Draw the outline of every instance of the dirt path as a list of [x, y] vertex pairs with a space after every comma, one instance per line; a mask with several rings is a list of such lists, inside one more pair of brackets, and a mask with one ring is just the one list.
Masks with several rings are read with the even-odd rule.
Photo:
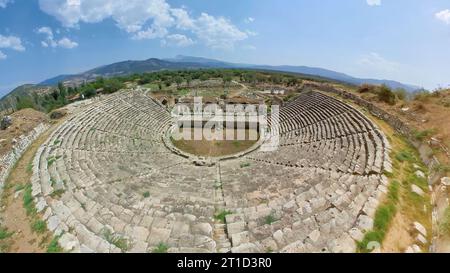
[[60, 123], [59, 121], [39, 137], [27, 150], [20, 159], [11, 173], [5, 184], [3, 195], [1, 201], [1, 207], [0, 216], [3, 220], [2, 226], [6, 228], [10, 232], [15, 232], [9, 239], [9, 246], [8, 252], [21, 253], [41, 253], [46, 251], [48, 243], [52, 240], [52, 234], [48, 231], [38, 234], [32, 230], [31, 226], [34, 219], [30, 218], [27, 214], [23, 204], [23, 188], [30, 180], [32, 175], [31, 164], [39, 146], [48, 138], [50, 134]]

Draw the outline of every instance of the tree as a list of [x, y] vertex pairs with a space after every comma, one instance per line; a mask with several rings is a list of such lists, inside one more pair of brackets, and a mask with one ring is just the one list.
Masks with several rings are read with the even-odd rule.
[[16, 106], [17, 110], [20, 110], [28, 108], [35, 108], [35, 106], [32, 100], [29, 96], [24, 96], [20, 97], [16, 97], [17, 101], [17, 105]]
[[224, 87], [229, 85], [232, 81], [232, 76], [228, 73], [226, 73], [222, 76]]
[[108, 94], [114, 93], [123, 88], [124, 88], [125, 85], [120, 81], [118, 79], [112, 78], [113, 79], [104, 80], [103, 87], [105, 93], [110, 93]]
[[176, 85], [177, 83], [177, 88], [180, 88], [181, 83], [182, 85], [183, 79], [181, 76], [176, 76], [175, 79]]
[[189, 75], [185, 77], [187, 85], [188, 89], [189, 88], [192, 81], [192, 77]]
[[378, 92], [378, 96], [379, 100], [389, 104], [393, 106], [396, 102], [396, 96], [388, 86], [384, 85], [382, 85], [381, 87], [380, 85]]

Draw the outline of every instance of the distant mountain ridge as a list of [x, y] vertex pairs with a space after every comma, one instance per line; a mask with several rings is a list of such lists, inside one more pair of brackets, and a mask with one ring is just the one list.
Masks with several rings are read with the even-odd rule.
[[22, 93], [24, 89], [29, 92], [34, 88], [38, 89], [43, 87], [54, 86], [61, 82], [71, 82], [77, 84], [94, 79], [100, 76], [104, 77], [108, 77], [126, 75], [135, 73], [154, 72], [164, 70], [193, 69], [228, 68], [236, 68], [265, 70], [295, 73], [314, 76], [351, 84], [358, 85], [365, 83], [378, 85], [385, 84], [393, 88], [403, 88], [410, 92], [420, 89], [420, 87], [390, 80], [368, 79], [356, 78], [343, 73], [338, 72], [321, 68], [302, 66], [291, 66], [285, 65], [279, 66], [232, 63], [213, 59], [198, 57], [179, 55], [173, 58], [163, 59], [152, 58], [145, 60], [138, 61], [128, 60], [98, 67], [79, 74], [67, 75], [60, 75], [42, 82], [36, 85], [24, 85], [27, 87], [20, 86], [9, 93], [5, 97], [17, 92]]

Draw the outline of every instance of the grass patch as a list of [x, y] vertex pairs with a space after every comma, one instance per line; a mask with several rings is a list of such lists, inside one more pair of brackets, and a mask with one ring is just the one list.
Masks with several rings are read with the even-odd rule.
[[434, 167], [434, 171], [444, 173], [449, 173], [450, 171], [450, 165], [443, 164], [439, 164]]
[[47, 163], [48, 167], [49, 167], [55, 163], [56, 162], [56, 158], [53, 156], [48, 158], [47, 159]]
[[32, 225], [31, 227], [33, 231], [39, 234], [45, 233], [47, 228], [45, 221], [41, 220], [36, 220]]
[[159, 243], [157, 247], [153, 249], [152, 253], [167, 253], [167, 252], [169, 248], [166, 244], [162, 243]]
[[232, 144], [233, 146], [238, 148], [239, 147], [241, 146], [241, 142], [237, 141], [233, 141]]
[[23, 197], [23, 204], [25, 209], [28, 216], [31, 216], [36, 214], [36, 209], [33, 202], [32, 192], [32, 188], [31, 184], [27, 184], [25, 187]]
[[55, 146], [61, 143], [61, 141], [59, 140], [55, 140], [54, 143]]
[[60, 189], [53, 191], [50, 196], [55, 199], [56, 198], [61, 198], [61, 197], [65, 192], [65, 190], [63, 189]]
[[426, 129], [428, 130], [418, 131], [414, 131], [413, 133], [416, 140], [422, 141], [430, 137], [436, 133], [436, 130], [434, 129]]
[[0, 226], [0, 240], [4, 240], [11, 237], [14, 233], [15, 232], [8, 232], [8, 230], [7, 229]]
[[450, 235], [450, 206], [448, 207], [447, 207], [444, 213], [443, 219], [439, 227], [439, 232], [443, 235]]
[[11, 243], [10, 237], [15, 233], [13, 232], [9, 232], [7, 229], [0, 226], [0, 253], [6, 253], [10, 251], [11, 246], [12, 242]]
[[120, 249], [122, 252], [126, 252], [130, 247], [128, 240], [118, 235], [113, 234], [109, 229], [105, 229], [103, 232], [103, 235], [106, 241]]
[[395, 159], [396, 159], [401, 162], [414, 162], [416, 160], [414, 156], [410, 151], [406, 150], [402, 150], [395, 155]]
[[26, 187], [22, 184], [17, 184], [15, 187], [14, 191], [17, 192], [18, 192], [24, 189]]
[[400, 185], [398, 181], [392, 181], [390, 185], [388, 191], [387, 200], [384, 205], [379, 206], [375, 214], [374, 225], [373, 230], [365, 234], [363, 240], [357, 243], [358, 251], [365, 253], [370, 252], [372, 249], [369, 248], [371, 242], [375, 242], [382, 243], [389, 228], [390, 223], [394, 217], [397, 210], [397, 204], [399, 200], [399, 191]]
[[58, 242], [60, 236], [55, 236], [57, 237], [54, 237], [47, 248], [46, 252], [49, 253], [59, 253], [63, 252], [63, 250], [60, 246]]
[[215, 219], [223, 223], [225, 223], [225, 220], [226, 216], [232, 214], [232, 212], [224, 210], [222, 212], [221, 210], [218, 214], [214, 215], [214, 219]]
[[265, 220], [265, 224], [270, 225], [271, 225], [277, 221], [279, 220], [272, 214], [271, 214], [267, 216], [266, 215], [264, 222]]
[[28, 174], [31, 174], [33, 171], [33, 164], [31, 162], [27, 165], [27, 169], [26, 170]]
[[245, 168], [250, 166], [251, 164], [247, 162], [245, 163], [240, 164], [240, 168]]

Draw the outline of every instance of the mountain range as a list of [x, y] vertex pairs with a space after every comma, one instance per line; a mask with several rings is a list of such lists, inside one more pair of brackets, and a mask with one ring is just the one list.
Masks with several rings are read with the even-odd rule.
[[[79, 74], [65, 75], [60, 75], [41, 82], [33, 87], [40, 88], [44, 86], [54, 86], [61, 82], [71, 82], [76, 84], [95, 79], [100, 76], [105, 77], [120, 76], [135, 73], [152, 72], [164, 70], [193, 69], [224, 68], [239, 68], [287, 72], [319, 77], [332, 80], [355, 85], [359, 85], [365, 83], [378, 85], [385, 84], [393, 88], [402, 88], [410, 92], [420, 89], [420, 87], [390, 80], [368, 79], [357, 78], [346, 74], [321, 68], [302, 66], [291, 66], [285, 65], [279, 66], [233, 63], [212, 59], [197, 57], [179, 55], [174, 58], [163, 59], [151, 58], [147, 60], [139, 61], [134, 61], [130, 60], [111, 64], [95, 68]], [[21, 94], [24, 90], [23, 86], [19, 86], [1, 99], [17, 94], [18, 89]], [[33, 86], [26, 85], [26, 90], [32, 90]]]

